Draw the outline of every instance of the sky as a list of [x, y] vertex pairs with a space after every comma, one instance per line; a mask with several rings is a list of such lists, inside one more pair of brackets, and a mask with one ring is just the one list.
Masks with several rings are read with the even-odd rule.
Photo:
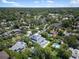
[[79, 7], [79, 0], [0, 0], [0, 7]]

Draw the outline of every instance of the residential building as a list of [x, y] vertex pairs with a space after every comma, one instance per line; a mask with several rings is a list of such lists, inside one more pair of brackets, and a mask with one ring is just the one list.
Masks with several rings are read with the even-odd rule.
[[79, 50], [77, 49], [69, 48], [72, 52], [72, 57], [71, 55], [70, 59], [79, 59]]
[[25, 42], [17, 41], [19, 42], [15, 42], [17, 43], [11, 47], [10, 50], [17, 51], [18, 52], [25, 48], [26, 47], [26, 43]]
[[62, 22], [58, 22], [60, 23], [54, 23], [52, 26], [53, 28], [58, 29], [62, 28]]
[[27, 31], [27, 36], [28, 36], [32, 35], [32, 32], [31, 31]]
[[55, 37], [59, 34], [58, 33], [57, 31], [50, 31], [50, 32], [54, 38]]
[[49, 43], [49, 41], [48, 41], [39, 34], [37, 33], [33, 34], [31, 37], [32, 41], [37, 43], [43, 48], [45, 48]]
[[64, 31], [63, 34], [66, 36], [70, 36], [71, 34], [71, 32]]
[[10, 37], [16, 34], [21, 34], [22, 31], [19, 29], [13, 29], [13, 30], [6, 32], [1, 35], [4, 37]]
[[9, 55], [4, 51], [0, 51], [0, 59], [9, 59]]

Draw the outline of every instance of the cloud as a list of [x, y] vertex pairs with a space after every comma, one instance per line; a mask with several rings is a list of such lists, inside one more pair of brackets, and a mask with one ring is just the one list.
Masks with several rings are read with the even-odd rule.
[[6, 0], [1, 0], [3, 4], [4, 3], [17, 3], [15, 2], [14, 2]]
[[17, 3], [11, 4], [15, 7], [25, 7], [27, 6]]
[[71, 0], [70, 3], [73, 4], [79, 4], [79, 0]]
[[[38, 1], [40, 0], [35, 0], [34, 3], [42, 5], [41, 7], [52, 7], [52, 6], [54, 2], [53, 0], [42, 0]], [[37, 6], [39, 5], [35, 6], [35, 7], [39, 7]]]
[[54, 1], [52, 0], [47, 0], [48, 3], [54, 3]]
[[34, 3], [54, 3], [54, 1], [52, 0], [42, 0], [38, 1], [40, 0], [35, 0]]
[[19, 3], [11, 1], [5, 0], [0, 0], [3, 2], [1, 3], [11, 4], [11, 7], [24, 7], [26, 6]]
[[54, 2], [53, 0], [49, 0], [45, 1], [47, 2], [47, 7], [52, 7]]

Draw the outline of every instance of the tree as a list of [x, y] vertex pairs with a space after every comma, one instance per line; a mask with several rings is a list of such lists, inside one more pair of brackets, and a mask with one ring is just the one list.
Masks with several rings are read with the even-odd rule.
[[63, 36], [64, 36], [63, 31], [59, 31], [58, 34], [58, 35]]
[[62, 26], [66, 28], [69, 27], [71, 27], [73, 23], [72, 20], [69, 19], [67, 20], [62, 21]]
[[66, 37], [66, 39], [64, 39], [65, 43], [67, 43], [70, 47], [77, 48], [77, 41], [78, 41], [76, 36], [69, 36], [71, 37]]
[[31, 47], [32, 46], [32, 42], [30, 38], [26, 36], [22, 36], [22, 41], [23, 41], [28, 45], [26, 46]]
[[48, 33], [47, 32], [43, 32], [41, 35], [46, 38], [48, 38]]
[[59, 49], [58, 54], [58, 56], [62, 58], [63, 59], [69, 59], [69, 58], [71, 55], [71, 51], [67, 49], [68, 50], [63, 49]]

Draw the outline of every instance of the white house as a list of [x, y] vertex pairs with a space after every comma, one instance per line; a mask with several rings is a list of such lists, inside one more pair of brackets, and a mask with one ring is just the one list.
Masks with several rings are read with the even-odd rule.
[[71, 55], [70, 59], [79, 59], [79, 50], [77, 49], [69, 48], [72, 52], [72, 57]]
[[43, 48], [45, 48], [49, 43], [49, 41], [48, 41], [39, 34], [37, 33], [33, 34], [31, 37], [32, 41], [37, 43]]
[[32, 35], [32, 32], [31, 31], [27, 31], [27, 36], [28, 36]]
[[15, 42], [17, 43], [11, 47], [10, 50], [17, 51], [18, 52], [25, 48], [26, 47], [26, 43], [25, 42], [17, 41], [19, 42]]

